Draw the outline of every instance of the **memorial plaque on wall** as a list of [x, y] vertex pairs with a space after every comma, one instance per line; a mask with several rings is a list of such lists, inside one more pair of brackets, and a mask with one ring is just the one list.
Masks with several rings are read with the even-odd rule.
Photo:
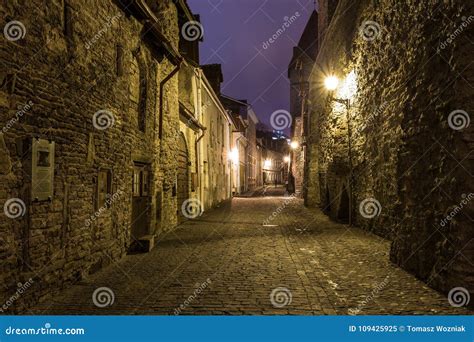
[[33, 139], [32, 146], [32, 201], [38, 201], [51, 200], [53, 197], [54, 163], [54, 149], [55, 147], [54, 142], [49, 142], [48, 140], [40, 139]]

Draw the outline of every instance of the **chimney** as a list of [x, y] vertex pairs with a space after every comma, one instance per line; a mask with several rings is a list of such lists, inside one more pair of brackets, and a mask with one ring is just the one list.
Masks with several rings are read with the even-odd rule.
[[218, 96], [221, 92], [221, 84], [223, 81], [223, 77], [221, 64], [209, 64], [207, 65], [202, 65], [201, 67], [205, 75], [211, 86]]

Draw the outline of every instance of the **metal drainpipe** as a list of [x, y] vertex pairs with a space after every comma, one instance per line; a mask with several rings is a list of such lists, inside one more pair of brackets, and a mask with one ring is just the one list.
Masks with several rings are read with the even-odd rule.
[[162, 139], [163, 133], [163, 114], [164, 108], [163, 110], [164, 88], [165, 84], [180, 70], [181, 64], [182, 61], [180, 61], [169, 75], [167, 75], [165, 79], [163, 79], [160, 83], [160, 97], [159, 118], [159, 128], [160, 150], [160, 158], [161, 158], [163, 147]]
[[195, 168], [196, 174], [199, 174], [199, 170], [198, 168], [200, 160], [199, 161], [198, 146], [199, 141], [203, 138], [207, 129], [208, 128], [204, 128], [206, 127], [202, 128], [202, 133], [195, 142], [195, 149], [196, 161]]
[[[199, 122], [199, 118], [203, 118], [202, 107], [202, 98], [201, 81], [202, 83], [201, 75], [201, 71], [198, 69], [196, 73], [198, 78], [197, 87], [197, 98], [198, 118]], [[201, 127], [202, 133], [195, 142], [195, 152], [196, 160], [195, 167], [196, 175], [199, 175], [199, 165], [201, 160], [198, 149], [198, 144], [200, 140], [204, 137], [207, 129], [206, 127]], [[203, 203], [203, 197], [202, 182], [201, 177], [199, 177], [198, 184], [200, 189], [199, 193], [199, 197]]]

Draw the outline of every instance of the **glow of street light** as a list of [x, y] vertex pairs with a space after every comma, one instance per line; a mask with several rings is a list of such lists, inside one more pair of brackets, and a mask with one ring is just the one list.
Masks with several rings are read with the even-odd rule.
[[290, 161], [290, 157], [289, 156], [285, 156], [284, 158], [284, 162], [287, 163], [291, 162]]
[[270, 159], [266, 159], [264, 162], [264, 168], [267, 169], [271, 167], [271, 161]]
[[339, 79], [335, 76], [327, 76], [324, 82], [326, 89], [333, 91], [338, 87], [339, 83]]
[[290, 143], [290, 147], [293, 149], [297, 149], [299, 147], [299, 143], [297, 141], [293, 141]]
[[239, 153], [237, 148], [235, 147], [230, 151], [229, 156], [229, 158], [232, 162], [235, 165], [239, 164]]

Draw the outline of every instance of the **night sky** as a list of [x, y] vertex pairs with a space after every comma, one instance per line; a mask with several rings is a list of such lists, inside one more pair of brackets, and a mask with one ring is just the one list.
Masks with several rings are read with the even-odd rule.
[[[200, 47], [200, 64], [210, 64], [215, 63], [222, 64], [224, 79], [222, 87], [222, 93], [239, 99], [247, 99], [253, 106], [259, 118], [270, 129], [269, 117], [276, 110], [289, 110], [289, 82], [287, 76], [287, 70], [292, 54], [293, 47], [297, 44], [311, 13], [315, 9], [314, 0], [187, 0], [194, 13], [200, 15], [204, 31], [204, 39]], [[274, 43], [264, 45], [293, 15], [293, 21], [283, 34], [278, 37]]]

